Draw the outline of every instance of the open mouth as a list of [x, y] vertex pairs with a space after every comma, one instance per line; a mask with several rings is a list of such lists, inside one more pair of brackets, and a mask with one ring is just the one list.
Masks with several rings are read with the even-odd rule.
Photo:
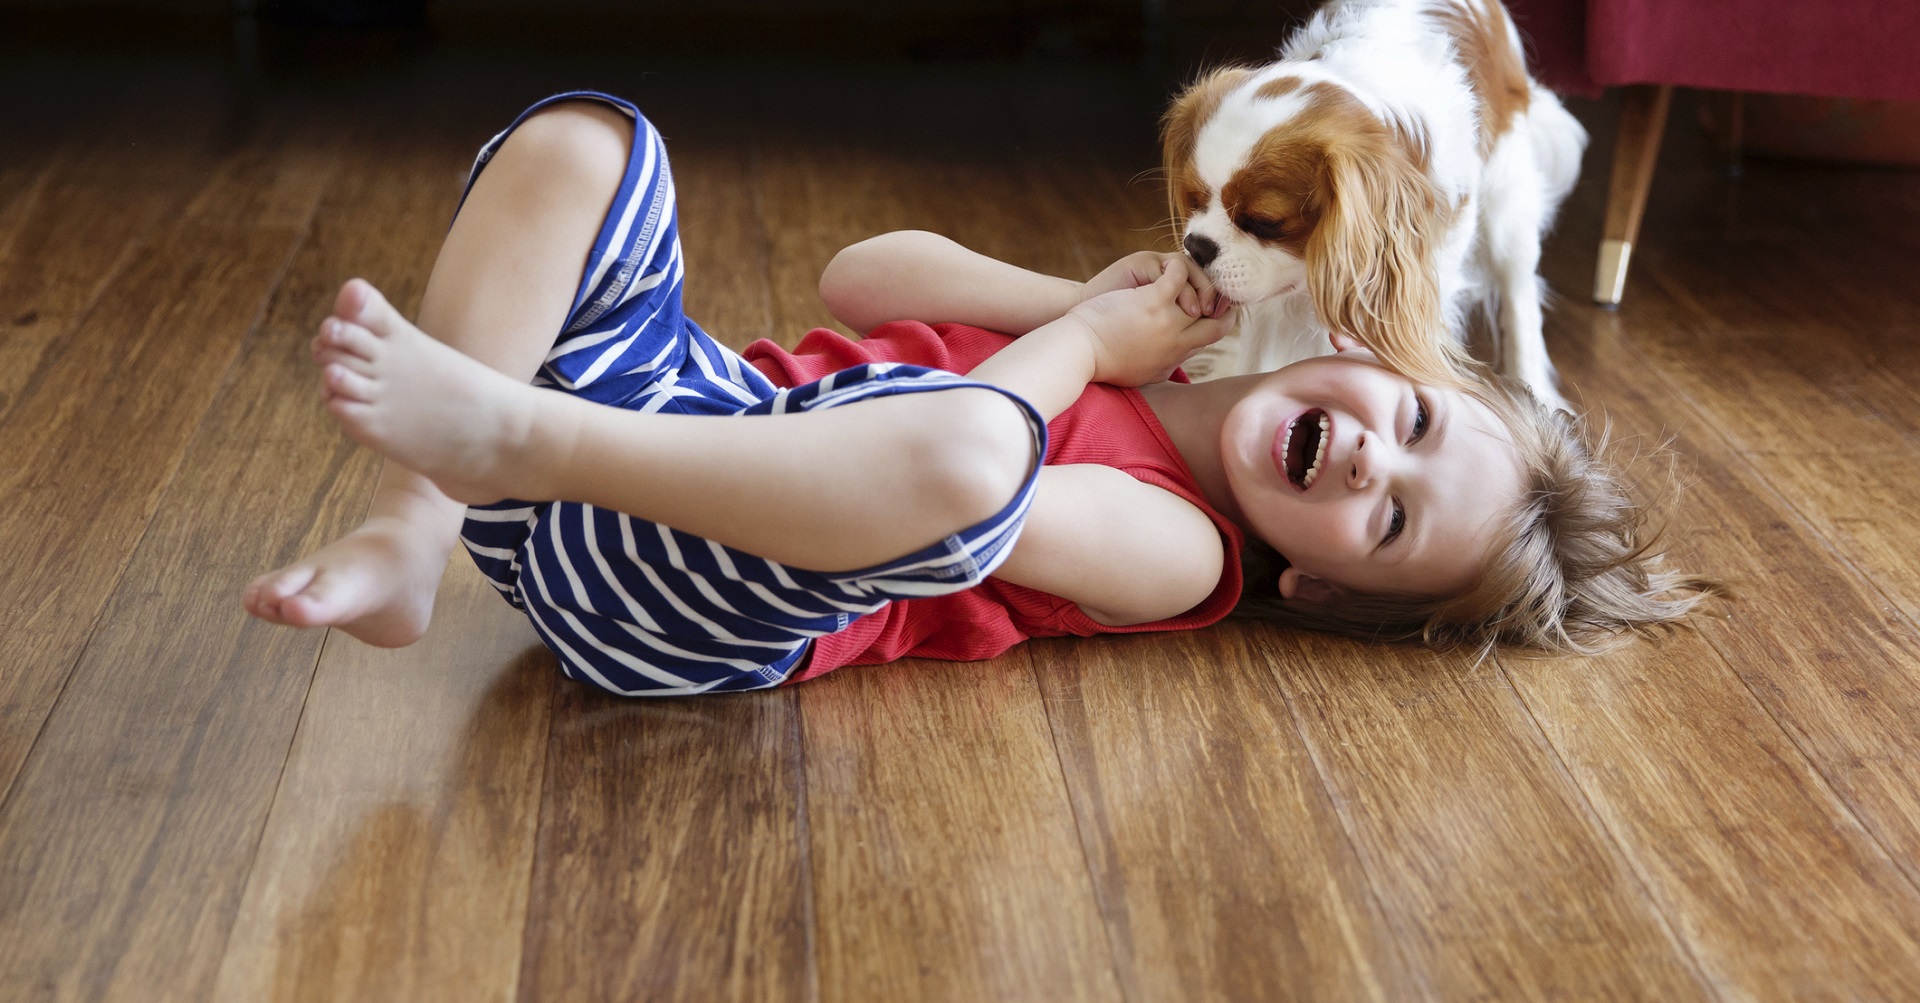
[[1285, 474], [1290, 483], [1302, 490], [1310, 488], [1322, 473], [1329, 441], [1330, 419], [1326, 412], [1319, 409], [1310, 409], [1294, 419], [1287, 425], [1283, 448]]

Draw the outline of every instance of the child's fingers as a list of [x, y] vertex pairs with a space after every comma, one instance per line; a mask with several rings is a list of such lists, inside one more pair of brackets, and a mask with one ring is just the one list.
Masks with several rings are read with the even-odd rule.
[[1192, 352], [1218, 341], [1230, 331], [1232, 318], [1228, 316], [1200, 318], [1184, 330], [1182, 341]]
[[1176, 298], [1176, 303], [1189, 318], [1198, 318], [1205, 312], [1200, 297], [1190, 284], [1179, 292]]
[[1162, 272], [1153, 284], [1156, 292], [1173, 302], [1177, 302], [1179, 294], [1188, 287], [1188, 268], [1184, 258], [1175, 257], [1164, 259]]

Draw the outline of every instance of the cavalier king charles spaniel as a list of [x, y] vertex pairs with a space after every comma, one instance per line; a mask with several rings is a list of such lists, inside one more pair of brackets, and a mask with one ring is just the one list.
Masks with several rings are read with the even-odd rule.
[[1547, 404], [1564, 408], [1542, 338], [1542, 284], [1537, 272], [1541, 238], [1577, 177], [1587, 134], [1554, 95], [1529, 78], [1518, 33], [1498, 0], [1332, 0], [1289, 40], [1273, 64], [1215, 69], [1177, 97], [1162, 122], [1169, 200], [1185, 251], [1240, 309], [1235, 332], [1189, 361], [1187, 370], [1196, 380], [1266, 370], [1329, 351], [1329, 330], [1355, 335], [1392, 367], [1415, 379], [1444, 384], [1465, 353], [1469, 313], [1478, 306], [1493, 334], [1495, 368], [1526, 383]]

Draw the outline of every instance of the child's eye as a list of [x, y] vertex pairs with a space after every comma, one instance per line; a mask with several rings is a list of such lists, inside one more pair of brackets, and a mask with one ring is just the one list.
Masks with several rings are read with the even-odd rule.
[[1416, 395], [1417, 411], [1412, 434], [1408, 444], [1419, 441], [1425, 434], [1430, 423], [1430, 414], [1427, 400], [1422, 396]]
[[1393, 499], [1389, 529], [1382, 541], [1382, 546], [1392, 542], [1401, 534], [1405, 524], [1405, 512], [1398, 500]]

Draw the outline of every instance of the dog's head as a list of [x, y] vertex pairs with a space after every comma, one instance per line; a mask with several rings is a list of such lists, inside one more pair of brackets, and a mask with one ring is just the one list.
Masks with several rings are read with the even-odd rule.
[[1224, 294], [1241, 303], [1295, 295], [1310, 296], [1319, 319], [1331, 330], [1355, 335], [1394, 369], [1425, 382], [1446, 383], [1462, 355], [1447, 329], [1436, 277], [1435, 255], [1453, 210], [1428, 175], [1426, 144], [1418, 128], [1384, 122], [1356, 96], [1335, 82], [1286, 74], [1283, 68], [1229, 67], [1203, 76], [1176, 99], [1163, 120], [1163, 149], [1170, 207], [1184, 247]]

